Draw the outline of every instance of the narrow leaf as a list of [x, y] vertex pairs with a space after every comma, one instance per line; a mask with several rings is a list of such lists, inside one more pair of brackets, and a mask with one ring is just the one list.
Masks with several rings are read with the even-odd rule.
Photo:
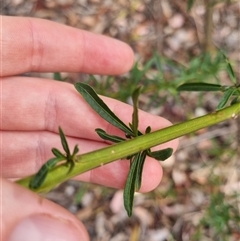
[[70, 164], [70, 167], [68, 173], [69, 174], [73, 169], [75, 165], [75, 163], [73, 159], [73, 156], [71, 157], [67, 160], [66, 165], [69, 166]]
[[148, 126], [145, 131], [145, 134], [147, 134], [151, 132], [151, 128], [152, 127]]
[[66, 152], [67, 156], [70, 156], [71, 155], [70, 152], [68, 144], [64, 133], [62, 129], [61, 128], [60, 126], [59, 128], [59, 132], [61, 140], [62, 145], [65, 152]]
[[230, 64], [229, 60], [224, 53], [223, 55], [227, 65], [227, 68], [226, 66], [228, 74], [232, 82], [235, 84], [237, 83], [236, 77], [231, 64]]
[[86, 84], [78, 82], [79, 83], [75, 83], [75, 87], [77, 90], [83, 97], [92, 108], [103, 118], [108, 122], [116, 127], [129, 134], [129, 135], [133, 135], [133, 134], [132, 130], [119, 119], [108, 107], [90, 86]]
[[203, 83], [186, 83], [182, 85], [181, 85], [176, 89], [179, 91], [222, 91], [222, 86], [217, 84]]
[[142, 176], [143, 168], [147, 153], [147, 151], [143, 151], [140, 155], [138, 160], [134, 160], [137, 161], [137, 170], [136, 175], [135, 186], [135, 190], [138, 191], [140, 189], [142, 181]]
[[173, 151], [173, 149], [171, 148], [167, 148], [162, 150], [152, 152], [148, 152], [148, 154], [149, 156], [154, 158], [159, 161], [163, 161], [170, 157], [172, 155]]
[[138, 160], [140, 155], [140, 153], [137, 153], [134, 158], [130, 166], [130, 168], [125, 186], [124, 191], [124, 206], [126, 210], [129, 217], [132, 215], [133, 202], [134, 198], [135, 186], [135, 181], [136, 179], [138, 162], [135, 160]]
[[56, 157], [47, 161], [40, 169], [30, 182], [29, 184], [29, 188], [32, 189], [36, 189], [40, 187], [44, 181], [47, 175], [49, 170], [55, 166], [58, 162], [62, 160], [61, 158], [56, 158]]
[[139, 120], [138, 119], [138, 99], [141, 92], [141, 88], [143, 87], [139, 86], [141, 87], [136, 88], [133, 93], [132, 95], [133, 105], [133, 106], [132, 123], [130, 127], [131, 127], [135, 137], [138, 136], [138, 124]]
[[73, 158], [79, 151], [78, 145], [75, 145], [74, 150], [72, 156]]
[[125, 139], [114, 135], [111, 135], [107, 133], [103, 130], [99, 128], [95, 129], [95, 130], [100, 137], [105, 140], [112, 141], [110, 142], [118, 143], [124, 141], [125, 141]]
[[56, 148], [52, 148], [52, 153], [57, 157], [66, 158], [66, 156], [57, 149]]
[[224, 94], [217, 107], [217, 110], [219, 110], [225, 107], [227, 103], [230, 98], [234, 93], [236, 90], [237, 92], [237, 90], [233, 88], [229, 88], [225, 93], [224, 91]]

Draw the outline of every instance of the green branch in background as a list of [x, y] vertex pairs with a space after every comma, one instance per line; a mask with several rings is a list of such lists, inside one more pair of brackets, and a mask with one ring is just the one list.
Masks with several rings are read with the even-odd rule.
[[[196, 82], [186, 83], [181, 85], [176, 89], [179, 91], [205, 91], [203, 92], [211, 91], [211, 92], [215, 91], [219, 91], [223, 93], [223, 95], [219, 102], [218, 106], [217, 106], [216, 110], [220, 110], [226, 106], [229, 101], [230, 105], [234, 104], [239, 102], [240, 96], [240, 85], [237, 81], [237, 79], [232, 67], [228, 59], [225, 55], [226, 54], [222, 53], [224, 60], [225, 60], [226, 68], [228, 75], [233, 85], [231, 86], [227, 86], [216, 84], [215, 84], [200, 82], [194, 83]], [[231, 97], [232, 98], [231, 103], [230, 101]]]

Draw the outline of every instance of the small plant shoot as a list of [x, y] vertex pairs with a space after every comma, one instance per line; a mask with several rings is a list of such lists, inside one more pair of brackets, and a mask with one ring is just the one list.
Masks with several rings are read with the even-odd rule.
[[233, 104], [238, 103], [240, 94], [240, 82], [238, 85], [237, 80], [235, 74], [231, 65], [229, 61], [225, 55], [223, 54], [226, 64], [226, 69], [230, 79], [232, 81], [233, 85], [234, 86], [227, 86], [216, 84], [200, 82], [185, 83], [181, 85], [176, 89], [179, 91], [219, 91], [223, 93], [223, 95], [219, 102], [218, 107], [217, 105], [216, 110], [219, 110], [224, 108], [232, 97], [234, 97], [230, 103]]
[[[141, 92], [141, 87], [137, 87], [132, 94], [133, 106], [132, 121], [127, 125], [117, 116], [115, 115], [97, 94], [89, 85], [82, 83], [77, 83], [74, 85], [76, 89], [95, 112], [112, 125], [121, 130], [124, 134], [125, 138], [109, 134], [105, 130], [98, 128], [95, 130], [101, 139], [114, 143], [113, 145], [91, 152], [78, 155], [79, 150], [77, 144], [71, 153], [66, 137], [62, 129], [59, 126], [59, 133], [64, 153], [55, 148], [52, 148], [53, 157], [46, 162], [35, 175], [30, 176], [17, 181], [21, 185], [30, 189], [36, 192], [46, 192], [60, 183], [80, 174], [108, 163], [124, 158], [129, 160], [130, 167], [124, 190], [124, 205], [127, 212], [128, 216], [132, 215], [134, 199], [134, 193], [140, 190], [142, 181], [142, 174], [145, 161], [147, 156], [154, 158], [159, 161], [163, 161], [170, 157], [173, 152], [173, 148], [168, 148], [156, 151], [151, 150], [152, 147], [162, 144], [174, 139], [232, 118], [237, 119], [240, 112], [240, 84], [238, 84], [231, 65], [225, 57], [227, 67], [227, 71], [233, 84], [232, 86], [225, 86], [217, 84], [197, 82], [195, 83], [186, 83], [178, 87], [178, 91], [219, 91], [223, 92], [223, 96], [219, 102], [215, 112], [161, 129], [162, 130], [152, 131], [150, 125], [142, 133], [138, 128], [139, 124], [138, 109], [138, 99]], [[229, 107], [225, 106], [230, 103]]]
[[[141, 87], [136, 88], [132, 94], [133, 106], [132, 123], [129, 123], [129, 127], [122, 122], [106, 105], [89, 85], [82, 83], [76, 83], [75, 86], [77, 90], [94, 110], [103, 118], [108, 122], [113, 125], [117, 127], [125, 133], [127, 137], [124, 139], [121, 137], [111, 135], [100, 129], [96, 129], [97, 134], [103, 139], [116, 143], [124, 141], [128, 139], [133, 139], [143, 134], [138, 130], [139, 119], [138, 116], [138, 99], [141, 92]], [[146, 156], [149, 156], [156, 159], [156, 160], [163, 161], [170, 157], [173, 152], [172, 148], [165, 149], [153, 152], [149, 149], [142, 151], [128, 157], [126, 158], [130, 160], [130, 169], [126, 183], [124, 191], [124, 205], [129, 217], [132, 215], [133, 202], [134, 196], [134, 192], [139, 190], [141, 186], [142, 177], [142, 173]], [[151, 128], [147, 126], [146, 133], [150, 133]]]
[[29, 188], [34, 190], [35, 189], [39, 188], [43, 183], [49, 171], [56, 166], [56, 165], [64, 161], [66, 162], [62, 165], [70, 165], [69, 172], [74, 168], [75, 158], [79, 150], [77, 144], [74, 148], [74, 150], [72, 154], [70, 152], [68, 144], [64, 133], [60, 127], [59, 128], [59, 132], [61, 140], [62, 146], [65, 152], [65, 154], [64, 154], [59, 150], [55, 148], [52, 148], [52, 152], [55, 156], [55, 157], [48, 160], [40, 169], [37, 173], [32, 179], [29, 184]]

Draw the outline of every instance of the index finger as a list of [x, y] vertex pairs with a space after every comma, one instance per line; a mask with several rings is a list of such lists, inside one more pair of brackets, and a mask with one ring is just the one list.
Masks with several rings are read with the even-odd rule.
[[133, 52], [128, 45], [115, 39], [74, 28], [46, 20], [21, 17], [11, 17], [1, 16], [2, 24], [1, 44], [2, 48], [2, 67], [1, 76], [5, 76], [14, 75], [27, 72], [55, 72], [59, 71], [66, 72], [79, 72], [99, 74], [107, 74], [112, 75], [125, 73], [132, 67], [134, 58]]

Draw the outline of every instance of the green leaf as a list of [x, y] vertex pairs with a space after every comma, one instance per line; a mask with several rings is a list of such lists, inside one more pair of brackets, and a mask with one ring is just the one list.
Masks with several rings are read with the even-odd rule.
[[63, 81], [60, 73], [59, 72], [55, 72], [54, 75], [54, 80], [61, 81]]
[[61, 158], [66, 158], [66, 156], [57, 149], [56, 148], [52, 148], [52, 152], [56, 157]]
[[71, 155], [67, 141], [64, 133], [62, 129], [61, 128], [60, 126], [59, 128], [59, 132], [61, 140], [62, 145], [64, 150], [66, 153], [67, 157]]
[[64, 159], [60, 158], [54, 157], [56, 158], [52, 158], [45, 163], [40, 169], [30, 182], [29, 184], [29, 188], [34, 190], [35, 189], [39, 188], [42, 184], [46, 178], [47, 175], [50, 169], [54, 167], [57, 163], [63, 160]]
[[77, 82], [79, 83], [75, 83], [75, 87], [77, 90], [83, 97], [92, 108], [104, 119], [111, 124], [120, 129], [126, 133], [132, 136], [133, 134], [132, 130], [119, 119], [108, 107], [99, 97], [96, 93], [89, 85], [83, 83]]
[[138, 191], [140, 189], [142, 181], [142, 176], [143, 168], [147, 153], [147, 151], [143, 151], [140, 155], [138, 160], [134, 160], [137, 161], [137, 169], [136, 173], [135, 186], [135, 190]]
[[223, 55], [226, 62], [227, 66], [226, 66], [228, 74], [232, 82], [235, 84], [237, 83], [236, 77], [231, 64], [230, 64], [229, 60], [224, 53]]
[[154, 158], [159, 161], [163, 161], [170, 157], [172, 155], [173, 151], [173, 149], [171, 148], [167, 148], [162, 150], [152, 152], [148, 152], [148, 154], [149, 156]]
[[139, 65], [138, 62], [134, 65], [130, 73], [133, 85], [134, 86], [138, 85], [140, 81], [152, 66], [154, 64], [155, 60], [153, 57], [152, 59], [151, 59], [144, 65], [143, 69], [139, 69], [138, 66]]
[[219, 110], [225, 107], [227, 103], [230, 98], [230, 97], [238, 90], [234, 88], [229, 88], [228, 90], [224, 92], [224, 94], [217, 107], [217, 110]]
[[55, 72], [53, 77], [54, 79], [55, 80], [64, 82], [65, 80], [66, 82], [67, 77], [62, 78], [64, 77], [62, 77], [60, 72]]
[[217, 84], [203, 83], [186, 83], [181, 85], [176, 89], [179, 91], [222, 91], [222, 86]]
[[125, 141], [125, 139], [114, 135], [111, 135], [107, 133], [103, 130], [99, 128], [95, 129], [95, 130], [100, 137], [105, 140], [112, 141], [110, 142], [118, 143], [124, 141]]
[[73, 158], [79, 151], [78, 145], [75, 145], [74, 150], [72, 156]]
[[66, 163], [66, 166], [69, 166], [70, 164], [70, 167], [68, 171], [68, 174], [71, 173], [71, 172], [73, 169], [75, 165], [75, 161], [73, 160], [73, 156], [69, 158]]
[[151, 132], [151, 128], [152, 127], [148, 126], [145, 131], [145, 134], [147, 134]]
[[190, 11], [194, 3], [194, 0], [188, 0], [187, 7], [187, 11]]
[[131, 163], [130, 168], [125, 186], [124, 191], [124, 206], [126, 210], [129, 217], [132, 215], [133, 202], [134, 198], [135, 186], [135, 182], [137, 174], [138, 163], [137, 160], [139, 159], [140, 155], [140, 153], [137, 153], [134, 157], [132, 162]]
[[130, 126], [131, 127], [135, 137], [138, 136], [138, 121], [139, 123], [138, 116], [138, 99], [141, 92], [141, 88], [143, 87], [139, 86], [140, 87], [136, 88], [132, 94], [133, 106], [132, 123]]

